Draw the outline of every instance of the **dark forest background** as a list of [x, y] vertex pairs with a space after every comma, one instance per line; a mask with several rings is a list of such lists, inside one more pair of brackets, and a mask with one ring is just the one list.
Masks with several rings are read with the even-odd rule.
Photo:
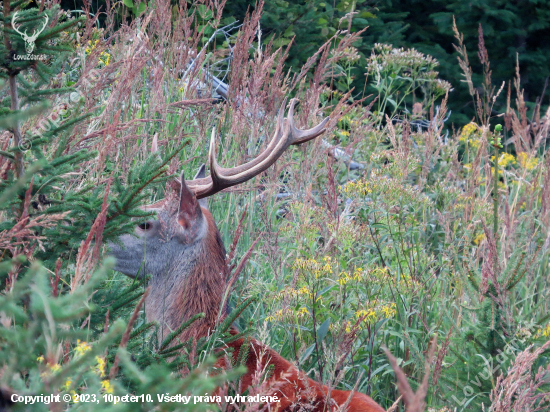
[[[261, 22], [264, 42], [269, 42], [274, 35], [275, 45], [285, 45], [295, 39], [286, 65], [290, 67], [301, 67], [312, 54], [339, 29], [348, 29], [349, 19], [345, 17], [352, 13], [351, 30], [357, 31], [369, 26], [355, 45], [360, 53], [362, 59], [355, 65], [354, 82], [355, 91], [360, 95], [372, 93], [365, 86], [365, 71], [366, 61], [375, 43], [388, 43], [396, 47], [414, 48], [437, 59], [439, 63], [440, 78], [449, 81], [454, 89], [450, 97], [451, 121], [460, 125], [466, 123], [475, 116], [472, 99], [467, 87], [461, 80], [463, 76], [457, 61], [452, 23], [454, 15], [458, 29], [464, 36], [474, 74], [474, 84], [482, 84], [482, 70], [477, 54], [480, 25], [491, 64], [493, 84], [497, 85], [513, 80], [518, 62], [527, 105], [531, 107], [541, 98], [544, 109], [549, 91], [543, 87], [550, 73], [550, 0], [522, 0], [516, 1], [494, 0], [454, 1], [437, 0], [373, 1], [270, 0], [266, 2]], [[247, 11], [254, 9], [255, 2], [248, 0], [228, 0], [224, 10], [226, 23], [236, 20], [242, 21]], [[62, 0], [61, 5], [66, 10], [83, 10], [83, 0]], [[105, 0], [94, 0], [90, 6], [94, 13], [100, 12], [99, 20], [104, 23]], [[119, 11], [117, 24], [130, 19], [136, 14], [122, 6]], [[505, 111], [506, 99], [502, 98], [495, 106], [495, 115]], [[132, 0], [125, 0], [123, 4], [132, 5]], [[135, 4], [134, 11], [140, 4]]]

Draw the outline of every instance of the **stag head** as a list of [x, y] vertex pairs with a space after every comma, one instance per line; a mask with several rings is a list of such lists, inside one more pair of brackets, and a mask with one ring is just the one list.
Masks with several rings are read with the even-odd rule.
[[296, 128], [293, 117], [295, 102], [292, 98], [287, 119], [283, 117], [286, 99], [279, 112], [274, 136], [265, 151], [248, 163], [232, 168], [221, 168], [216, 161], [215, 146], [215, 133], [212, 133], [209, 156], [211, 175], [205, 178], [203, 165], [193, 180], [185, 180], [183, 172], [175, 184], [178, 194], [143, 209], [154, 213], [155, 217], [136, 226], [133, 234], [123, 235], [116, 244], [110, 243], [111, 254], [116, 258], [115, 269], [131, 277], [144, 274], [152, 275], [151, 291], [146, 300], [148, 321], [157, 321], [169, 330], [174, 330], [185, 320], [198, 313], [206, 313], [205, 325], [212, 323], [220, 308], [226, 277], [225, 249], [212, 216], [203, 203], [205, 198], [225, 189], [246, 181], [263, 172], [275, 162], [290, 145], [301, 144], [318, 136], [324, 132], [328, 117], [312, 129], [302, 131]]
[[12, 17], [12, 26], [15, 31], [20, 34], [25, 42], [25, 47], [28, 54], [32, 54], [35, 46], [35, 42], [37, 38], [43, 31], [48, 23], [49, 20], [47, 15], [44, 15], [44, 23], [40, 29], [34, 31], [32, 35], [28, 36], [27, 31], [22, 32], [17, 28], [16, 24], [17, 16], [19, 12], [15, 12]]
[[232, 168], [223, 168], [217, 164], [215, 150], [215, 132], [211, 138], [209, 156], [211, 175], [204, 178], [204, 164], [193, 180], [185, 180], [183, 172], [175, 184], [179, 190], [179, 197], [165, 199], [152, 205], [145, 206], [144, 210], [156, 213], [156, 218], [136, 226], [134, 235], [123, 235], [119, 240], [123, 247], [113, 244], [111, 248], [117, 260], [116, 269], [129, 276], [135, 277], [144, 262], [142, 272], [157, 276], [174, 267], [181, 267], [185, 261], [192, 260], [192, 253], [183, 252], [202, 240], [208, 228], [204, 219], [205, 203], [198, 199], [203, 199], [225, 189], [251, 179], [271, 166], [289, 146], [304, 143], [324, 133], [328, 117], [312, 129], [302, 131], [296, 128], [293, 117], [296, 100], [291, 99], [288, 118], [283, 118], [285, 101], [279, 112], [275, 133], [267, 148], [253, 160], [245, 164]]

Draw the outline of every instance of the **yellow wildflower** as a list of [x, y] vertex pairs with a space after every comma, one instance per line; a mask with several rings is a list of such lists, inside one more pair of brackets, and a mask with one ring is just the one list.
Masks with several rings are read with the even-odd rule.
[[473, 239], [473, 243], [476, 245], [478, 245], [485, 239], [485, 235], [484, 233], [480, 233]]
[[352, 181], [348, 182], [344, 185], [342, 189], [345, 194], [352, 195], [361, 196], [365, 196], [370, 193], [378, 187], [371, 182], [362, 180], [353, 182]]
[[[499, 159], [498, 163], [500, 167], [504, 168], [508, 166], [509, 165], [513, 165], [517, 162], [516, 161], [514, 156], [508, 153], [502, 153]], [[494, 161], [495, 156], [491, 156], [491, 161]]]
[[111, 384], [110, 385], [110, 380], [106, 379], [107, 380], [103, 380], [101, 384], [101, 389], [106, 393], [113, 393], [113, 388]]
[[111, 58], [111, 55], [107, 52], [101, 52], [98, 60], [106, 66], [108, 66]]
[[341, 272], [339, 275], [338, 283], [342, 286], [348, 283], [349, 279], [350, 281], [351, 279], [346, 272]]
[[385, 318], [392, 318], [397, 314], [396, 305], [395, 303], [390, 303], [390, 304], [382, 306], [380, 309]]
[[345, 329], [346, 333], [350, 333], [351, 331], [350, 323], [349, 321], [347, 322], [346, 323]]
[[301, 307], [296, 313], [296, 314], [298, 318], [302, 318], [308, 316], [309, 316], [309, 312], [306, 307]]
[[357, 310], [355, 313], [356, 319], [363, 318], [363, 323], [369, 323], [384, 319], [384, 318], [389, 319], [394, 317], [397, 313], [396, 304], [392, 302], [388, 303], [382, 302], [376, 300], [368, 302], [367, 306]]
[[518, 162], [523, 168], [527, 170], [531, 170], [536, 167], [538, 163], [538, 159], [534, 157], [529, 156], [529, 154], [525, 152], [521, 152], [517, 154], [517, 158]]
[[358, 318], [363, 318], [364, 316], [363, 322], [368, 323], [366, 322], [376, 320], [376, 314], [375, 310], [371, 308], [366, 308], [368, 309], [361, 309], [357, 311], [356, 310], [355, 316]]
[[[61, 365], [60, 365], [57, 363], [53, 364], [47, 363], [46, 365], [47, 369], [40, 373], [40, 376], [43, 378], [49, 377], [61, 369]], [[42, 355], [39, 359], [41, 358], [43, 359]]]
[[550, 323], [544, 328], [542, 328], [540, 329], [538, 334], [539, 334], [546, 338], [550, 338]]
[[101, 377], [103, 377], [105, 375], [106, 365], [106, 361], [102, 358], [98, 356], [96, 356], [96, 360], [97, 364], [96, 369], [96, 373]]
[[293, 309], [289, 308], [280, 309], [271, 315], [266, 317], [266, 320], [271, 322], [276, 321], [284, 321], [291, 322], [296, 321], [296, 319], [300, 320], [309, 317], [309, 312], [306, 307], [302, 307], [295, 311]]
[[290, 287], [286, 287], [278, 293], [275, 297], [276, 300], [281, 300], [286, 297], [292, 298], [295, 299], [301, 296], [309, 294], [309, 291], [306, 285], [301, 287], [302, 288], [296, 289]]
[[359, 281], [363, 279], [363, 269], [359, 267], [360, 268], [355, 268], [353, 275], [353, 280]]
[[330, 256], [323, 257], [324, 265], [314, 259], [305, 259], [299, 258], [295, 261], [293, 265], [293, 269], [299, 269], [306, 270], [313, 273], [315, 277], [326, 276], [333, 273], [332, 271], [331, 258]]
[[78, 356], [80, 356], [87, 352], [87, 351], [91, 350], [91, 345], [86, 342], [83, 342], [79, 340], [77, 340], [77, 346], [75, 347], [75, 351]]
[[96, 47], [99, 41], [99, 39], [92, 43], [92, 42], [90, 39], [88, 42], [88, 46], [85, 50], [85, 52], [87, 55], [91, 54], [91, 53]]
[[476, 123], [472, 122], [463, 127], [459, 137], [459, 140], [464, 142], [468, 142], [470, 136], [474, 133], [479, 130], [479, 126]]
[[71, 378], [67, 378], [66, 382], [65, 383], [62, 387], [62, 390], [65, 391], [69, 389], [72, 383], [72, 382]]

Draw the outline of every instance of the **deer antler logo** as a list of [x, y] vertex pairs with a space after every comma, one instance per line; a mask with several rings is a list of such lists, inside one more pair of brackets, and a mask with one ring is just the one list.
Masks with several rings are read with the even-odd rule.
[[28, 35], [26, 31], [22, 33], [16, 26], [16, 21], [19, 11], [13, 14], [12, 19], [12, 26], [15, 31], [20, 34], [25, 42], [25, 47], [28, 54], [31, 54], [33, 51], [35, 46], [35, 42], [37, 38], [42, 32], [45, 28], [48, 23], [49, 19], [47, 15], [44, 16], [45, 20], [43, 26], [39, 30], [35, 30], [31, 36]]

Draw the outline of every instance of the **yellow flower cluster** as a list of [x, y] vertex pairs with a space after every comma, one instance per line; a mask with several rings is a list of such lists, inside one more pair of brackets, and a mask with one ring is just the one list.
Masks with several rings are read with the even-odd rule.
[[471, 122], [463, 127], [461, 132], [459, 136], [459, 141], [470, 144], [476, 150], [479, 146], [479, 137], [475, 135], [480, 129], [478, 125], [474, 122]]
[[355, 316], [357, 319], [364, 318], [363, 321], [365, 323], [370, 323], [375, 322], [379, 320], [393, 318], [397, 313], [396, 304], [392, 302], [389, 303], [376, 301], [373, 301], [368, 303], [364, 308], [359, 309], [355, 312]]
[[475, 245], [479, 245], [485, 238], [485, 234], [484, 233], [480, 233], [472, 240]]
[[523, 168], [527, 170], [531, 170], [537, 166], [538, 164], [538, 159], [534, 157], [530, 157], [528, 153], [524, 152], [521, 152], [517, 154], [517, 158], [518, 162]]
[[348, 273], [344, 271], [342, 271], [339, 275], [338, 281], [340, 285], [344, 285], [350, 282], [351, 281], [359, 281], [363, 280], [364, 276], [364, 272], [362, 268], [354, 268], [356, 269], [352, 273]]
[[91, 350], [91, 345], [86, 342], [83, 342], [79, 340], [77, 340], [77, 345], [74, 350], [75, 350], [76, 355], [80, 356], [87, 352], [87, 351]]
[[389, 269], [386, 267], [381, 268], [379, 267], [374, 268], [376, 269], [371, 270], [370, 274], [374, 276], [377, 280], [381, 281], [383, 280], [387, 280], [390, 278]]
[[[93, 371], [101, 378], [105, 377], [106, 373], [106, 362], [104, 358], [97, 356], [95, 356], [96, 365]], [[90, 350], [91, 350], [91, 345], [86, 342], [83, 342], [77, 339], [77, 345], [74, 350], [75, 354], [75, 358], [81, 356]], [[59, 390], [68, 392], [72, 396], [73, 402], [77, 402], [79, 399], [75, 390], [70, 388], [73, 382], [69, 376]], [[47, 363], [48, 370], [41, 373], [41, 377], [48, 377], [61, 369], [61, 365], [57, 364], [51, 365]], [[104, 379], [101, 383], [102, 390], [107, 393], [113, 393], [113, 388], [108, 379]], [[45, 362], [44, 356], [39, 356], [36, 361]]]
[[370, 193], [377, 189], [377, 185], [369, 181], [359, 180], [361, 181], [352, 181], [348, 182], [343, 186], [342, 191], [348, 195], [365, 196]]
[[[61, 369], [61, 365], [57, 363], [53, 364], [46, 362], [46, 364], [47, 370], [41, 373], [40, 372], [40, 376], [44, 378], [45, 377], [50, 376], [54, 374]], [[39, 362], [45, 362], [45, 357], [41, 356], [37, 358], [38, 363]]]
[[105, 52], [101, 52], [99, 58], [100, 62], [104, 64], [106, 66], [108, 66], [110, 62], [111, 56], [109, 53], [104, 51]]
[[[505, 168], [509, 165], [513, 165], [516, 164], [516, 160], [514, 156], [508, 153], [502, 153], [500, 157], [499, 156], [498, 164], [500, 167]], [[494, 156], [491, 156], [491, 161], [494, 162]]]
[[106, 393], [113, 393], [113, 388], [110, 382], [110, 380], [106, 379], [107, 380], [103, 380], [101, 384], [101, 389]]
[[96, 356], [96, 363], [97, 361], [96, 369], [95, 369], [97, 374], [101, 377], [105, 376], [106, 365], [106, 361], [102, 358], [98, 356]]
[[297, 269], [304, 270], [310, 272], [314, 274], [316, 278], [329, 275], [333, 273], [332, 268], [332, 258], [329, 256], [325, 256], [321, 263], [314, 259], [305, 259], [299, 258], [295, 261], [293, 265], [293, 269]]
[[297, 289], [295, 289], [291, 287], [286, 287], [279, 292], [275, 297], [276, 300], [281, 300], [285, 298], [289, 298], [294, 299], [298, 298], [301, 296], [307, 296], [309, 293], [307, 286], [302, 286], [301, 288]]
[[92, 54], [91, 53], [96, 47], [99, 42], [99, 39], [95, 40], [97, 41], [93, 42], [93, 44], [91, 40], [88, 41], [88, 45], [85, 50], [86, 55]]
[[[355, 321], [353, 322], [344, 320], [341, 325], [344, 327], [346, 333], [351, 333], [351, 329], [352, 325], [355, 325]], [[329, 327], [329, 330], [334, 333], [339, 333], [341, 327], [339, 322], [335, 322], [337, 323], [331, 323]]]
[[380, 310], [382, 314], [383, 314], [385, 318], [392, 318], [397, 314], [396, 305], [395, 303], [391, 303], [380, 307]]
[[[99, 62], [106, 66], [109, 65], [110, 59], [111, 59], [111, 55], [107, 52], [106, 51], [102, 51], [99, 56]], [[87, 55], [88, 55], [92, 53], [92, 52], [97, 46], [99, 42], [99, 38], [92, 43], [91, 39], [88, 41], [88, 45], [85, 49], [86, 56]]]
[[298, 320], [299, 321], [310, 316], [309, 312], [306, 307], [302, 307], [297, 310], [294, 310], [290, 308], [281, 309], [277, 311], [272, 315], [266, 317], [266, 320], [271, 322], [276, 321], [290, 321], [290, 322]]
[[376, 313], [374, 309], [373, 308], [369, 308], [367, 309], [361, 309], [355, 312], [355, 314], [356, 318], [360, 318], [364, 317], [363, 322], [367, 323], [370, 321], [375, 321], [376, 319]]
[[546, 327], [540, 330], [540, 334], [546, 338], [550, 338], [550, 322]]
[[473, 133], [479, 130], [479, 126], [474, 122], [470, 122], [469, 124], [465, 125], [462, 129], [460, 136], [461, 140], [465, 140]]
[[[68, 377], [65, 383], [62, 387], [61, 389], [64, 391], [68, 391], [71, 386], [72, 382], [72, 379]], [[72, 392], [74, 392], [73, 390]]]

